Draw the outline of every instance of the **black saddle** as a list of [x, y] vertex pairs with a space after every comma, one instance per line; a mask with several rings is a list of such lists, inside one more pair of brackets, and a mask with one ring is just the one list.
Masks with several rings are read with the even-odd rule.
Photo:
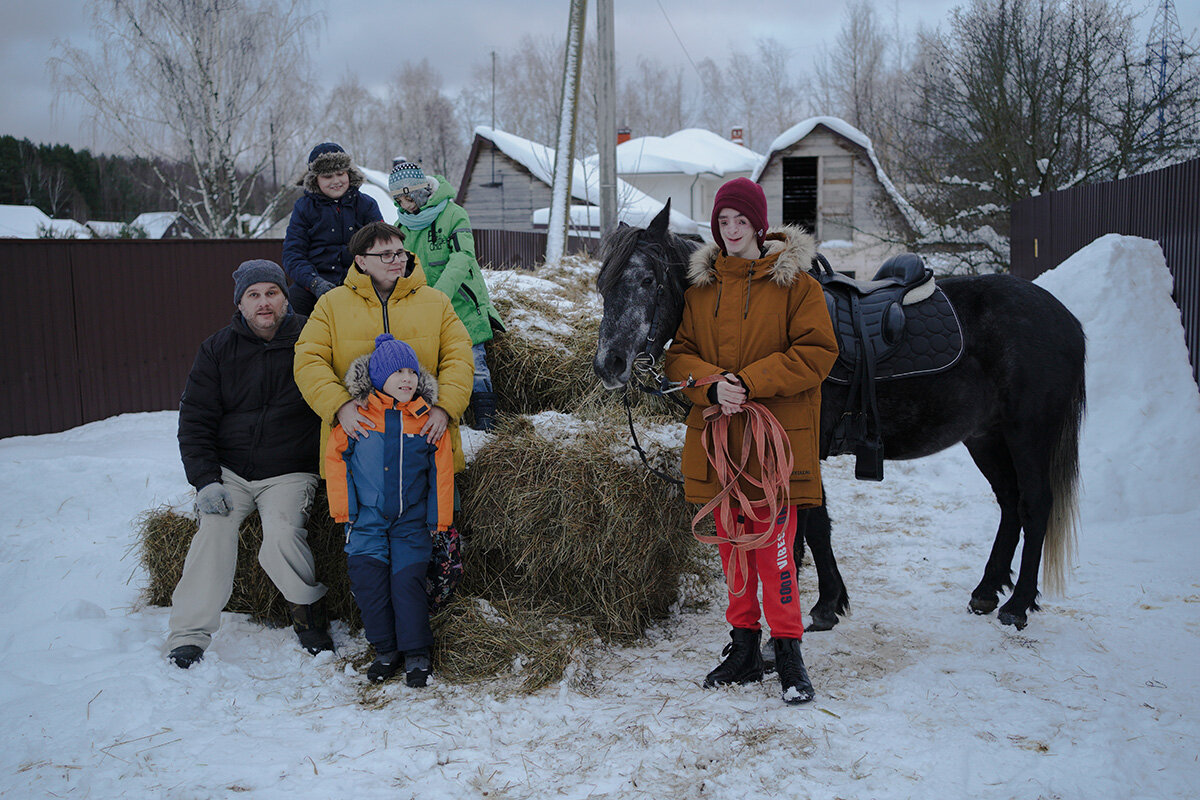
[[933, 273], [916, 254], [903, 254], [887, 259], [871, 281], [858, 281], [834, 272], [825, 258], [818, 254], [812, 272], [822, 285], [839, 347], [839, 356], [827, 380], [851, 386], [847, 405], [834, 428], [829, 455], [855, 452], [857, 479], [883, 480], [883, 451], [875, 392], [875, 382], [937, 373], [953, 366], [961, 357], [965, 346], [958, 318], [948, 298], [935, 283]]

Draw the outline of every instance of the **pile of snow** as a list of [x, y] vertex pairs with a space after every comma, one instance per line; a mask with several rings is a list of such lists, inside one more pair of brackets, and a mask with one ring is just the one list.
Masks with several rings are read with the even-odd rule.
[[1200, 396], [1190, 368], [1179, 310], [1172, 299], [1173, 282], [1160, 247], [1153, 241], [1111, 234], [1098, 239], [1034, 281], [1059, 297], [1082, 323], [1087, 337], [1087, 391], [1089, 408], [1083, 432], [1083, 449], [1090, 457], [1082, 461], [1084, 513], [1098, 520], [1189, 512], [1195, 508], [1200, 487], [1200, 425], [1178, 421], [1200, 420]]
[[[834, 631], [804, 636], [804, 655], [818, 692], [814, 703], [784, 708], [775, 681], [714, 691], [699, 686], [728, 639], [721, 584], [689, 589], [678, 611], [633, 648], [600, 649], [557, 687], [527, 697], [507, 695], [501, 685], [370, 686], [344, 660], [304, 655], [290, 630], [267, 630], [229, 614], [202, 663], [185, 672], [162, 658], [169, 611], [137, 604], [144, 575], [133, 551], [133, 521], [142, 510], [190, 498], [176, 449], [176, 412], [123, 415], [58, 434], [0, 440], [0, 598], [6, 621], [0, 641], [0, 795], [8, 797], [320, 797], [460, 799], [464, 797], [747, 797], [1191, 798], [1199, 782], [1200, 692], [1197, 688], [1200, 502], [1196, 490], [1200, 412], [1162, 262], [1153, 243], [1108, 236], [1040, 280], [1081, 317], [1089, 339], [1089, 411], [1080, 452], [1086, 481], [1078, 565], [1066, 598], [1047, 598], [1022, 633], [965, 610], [989, 552], [998, 516], [989, 488], [961, 446], [919, 461], [891, 463], [883, 484], [855, 482], [851, 458], [833, 459], [824, 471], [834, 525], [834, 545], [855, 609]], [[364, 647], [338, 625], [333, 635], [344, 654]], [[800, 580], [807, 606], [815, 597], [815, 579], [807, 566]], [[483, 437], [465, 430], [469, 453]]]

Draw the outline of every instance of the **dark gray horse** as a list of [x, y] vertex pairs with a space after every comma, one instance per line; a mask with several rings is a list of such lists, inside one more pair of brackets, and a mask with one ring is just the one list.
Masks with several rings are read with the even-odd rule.
[[[971, 594], [970, 610], [983, 615], [996, 610], [1002, 590], [1013, 590], [998, 613], [1001, 623], [1025, 628], [1029, 611], [1038, 610], [1038, 573], [1045, 554], [1045, 580], [1051, 589], [1061, 588], [1073, 545], [1077, 508], [1079, 430], [1085, 407], [1084, 366], [1086, 341], [1079, 321], [1050, 293], [1027, 281], [1008, 275], [943, 278], [937, 282], [955, 307], [963, 330], [964, 354], [952, 368], [938, 373], [875, 384], [885, 457], [899, 460], [925, 457], [962, 441], [993, 489], [1001, 511], [1000, 524], [981, 581]], [[607, 389], [628, 385], [636, 357], [656, 362], [681, 321], [688, 259], [699, 243], [668, 232], [669, 204], [646, 229], [622, 226], [605, 238], [598, 285], [605, 304], [593, 369]], [[807, 540], [818, 574], [819, 598], [811, 611], [810, 630], [828, 630], [849, 608], [848, 597], [832, 551], [829, 514], [824, 506], [803, 513], [796, 541], [798, 564]], [[848, 386], [827, 380], [822, 387], [821, 456], [828, 456], [833, 425], [847, 402]], [[1024, 539], [1018, 580], [1012, 583], [1012, 562], [1023, 531]]]

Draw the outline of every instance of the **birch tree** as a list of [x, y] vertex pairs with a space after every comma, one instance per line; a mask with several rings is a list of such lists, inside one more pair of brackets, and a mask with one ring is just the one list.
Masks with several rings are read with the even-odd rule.
[[[111, 132], [132, 155], [187, 163], [192, 180], [177, 181], [156, 166], [155, 171], [181, 213], [208, 237], [242, 236], [238, 216], [247, 212], [255, 184], [269, 174], [273, 155], [287, 165], [300, 161], [308, 142], [308, 110], [313, 94], [309, 79], [309, 39], [314, 24], [303, 0], [97, 0], [92, 9], [96, 50], [59, 42], [51, 64], [58, 91], [79, 96], [91, 109], [96, 122]], [[276, 191], [263, 214], [271, 217], [283, 194]]]

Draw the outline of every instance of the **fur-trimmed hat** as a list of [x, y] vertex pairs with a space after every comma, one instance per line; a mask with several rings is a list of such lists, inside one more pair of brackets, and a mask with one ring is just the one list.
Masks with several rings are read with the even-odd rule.
[[417, 164], [410, 162], [403, 162], [394, 166], [389, 176], [389, 192], [393, 198], [398, 200], [401, 195], [409, 195], [419, 206], [423, 206], [438, 188], [439, 184], [436, 178], [426, 176], [421, 167]]
[[235, 283], [234, 298], [235, 305], [239, 305], [246, 290], [255, 283], [266, 282], [277, 283], [286, 298], [288, 293], [286, 276], [281, 267], [273, 261], [262, 259], [254, 259], [243, 262], [232, 274]]
[[747, 218], [755, 230], [758, 247], [762, 248], [768, 226], [767, 203], [762, 187], [753, 181], [745, 177], [732, 180], [722, 185], [715, 194], [710, 224], [713, 237], [722, 252], [727, 252], [724, 240], [721, 235], [718, 216], [720, 211], [726, 208], [732, 209]]
[[298, 183], [306, 190], [316, 193], [320, 192], [316, 177], [343, 171], [347, 172], [350, 188], [355, 189], [361, 186], [365, 179], [364, 175], [355, 167], [349, 154], [339, 144], [332, 142], [324, 142], [314, 147], [308, 157], [306, 171]]

